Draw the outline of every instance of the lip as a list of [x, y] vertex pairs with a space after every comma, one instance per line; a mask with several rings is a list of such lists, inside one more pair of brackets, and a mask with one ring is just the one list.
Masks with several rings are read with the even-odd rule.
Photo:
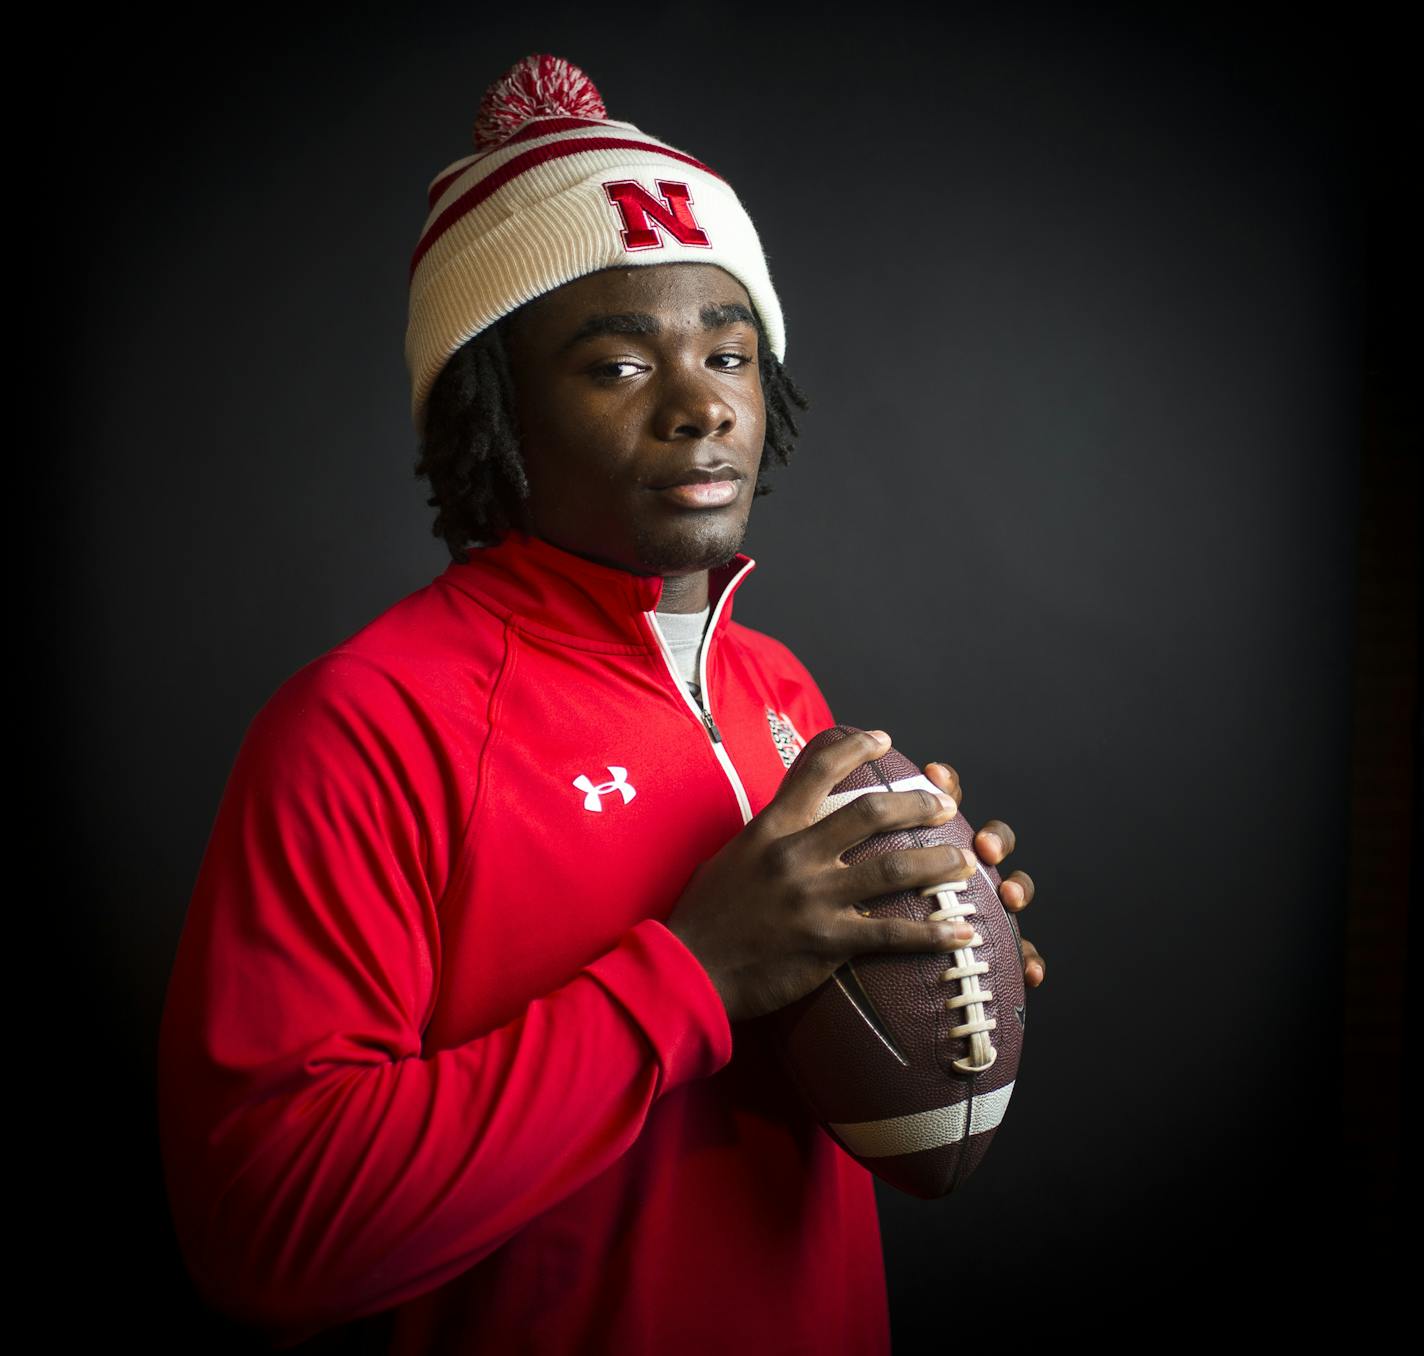
[[741, 480], [743, 475], [733, 466], [725, 462], [710, 466], [693, 466], [675, 480], [652, 486], [656, 490], [661, 491], [682, 486], [709, 484], [719, 482]]
[[659, 496], [683, 507], [694, 508], [720, 508], [731, 504], [739, 498], [743, 475], [732, 465], [724, 462], [713, 465], [692, 466], [674, 481], [652, 487]]
[[735, 501], [740, 495], [740, 477], [731, 477], [684, 482], [662, 488], [658, 493], [662, 497], [687, 507], [698, 508], [712, 508], [725, 506]]

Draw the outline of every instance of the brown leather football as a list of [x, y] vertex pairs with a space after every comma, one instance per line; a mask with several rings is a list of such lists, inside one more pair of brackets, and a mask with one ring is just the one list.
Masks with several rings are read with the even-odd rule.
[[[967, 917], [977, 931], [970, 945], [953, 952], [867, 955], [848, 962], [818, 989], [771, 1015], [777, 1043], [792, 1079], [826, 1130], [844, 1149], [884, 1181], [922, 1199], [940, 1198], [965, 1181], [986, 1153], [1012, 1094], [1020, 1059], [1026, 1011], [1018, 928], [998, 897], [999, 874], [983, 860], [973, 878], [925, 895], [917, 888], [862, 902], [861, 911], [881, 918]], [[859, 795], [882, 790], [937, 789], [915, 764], [894, 749], [856, 769], [833, 789], [816, 815], [818, 820]], [[841, 855], [848, 865], [891, 850], [948, 843], [972, 849], [974, 829], [959, 812], [946, 823], [875, 834]], [[861, 731], [844, 724], [825, 729], [808, 742], [797, 758]]]

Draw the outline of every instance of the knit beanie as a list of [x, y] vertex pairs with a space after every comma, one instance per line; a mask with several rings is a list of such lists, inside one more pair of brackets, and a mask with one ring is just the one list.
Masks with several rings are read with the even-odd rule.
[[423, 435], [427, 395], [447, 360], [469, 339], [525, 303], [582, 276], [612, 267], [682, 262], [710, 263], [722, 267], [745, 287], [775, 355], [785, 356], [784, 322], [755, 226], [728, 183], [709, 166], [626, 123], [610, 120], [595, 86], [580, 69], [557, 57], [541, 54], [525, 57], [489, 88], [481, 102], [473, 134], [475, 153], [452, 162], [428, 186], [429, 211], [411, 262], [406, 358], [412, 381], [412, 420]]

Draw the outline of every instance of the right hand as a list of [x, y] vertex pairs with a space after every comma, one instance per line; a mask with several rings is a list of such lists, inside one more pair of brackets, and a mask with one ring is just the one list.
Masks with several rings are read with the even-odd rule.
[[857, 767], [889, 750], [889, 738], [876, 730], [848, 736], [800, 760], [786, 776], [772, 801], [714, 856], [696, 870], [665, 923], [706, 969], [732, 1021], [766, 1015], [813, 991], [850, 958], [875, 953], [947, 952], [963, 945], [974, 935], [970, 924], [871, 918], [855, 906], [884, 895], [973, 876], [976, 858], [950, 845], [895, 850], [848, 866], [840, 855], [874, 833], [946, 822], [958, 811], [951, 798], [922, 790], [871, 792], [857, 797], [816, 823], [812, 817], [829, 792]]

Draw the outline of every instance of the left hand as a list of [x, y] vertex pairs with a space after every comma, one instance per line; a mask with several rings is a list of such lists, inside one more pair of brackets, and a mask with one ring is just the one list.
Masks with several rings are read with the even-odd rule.
[[[1016, 847], [1016, 838], [1011, 828], [1001, 820], [992, 819], [982, 823], [973, 840], [975, 853], [984, 861], [997, 867]], [[1005, 908], [1017, 913], [1027, 907], [1034, 897], [1034, 885], [1030, 876], [1022, 870], [1015, 870], [1003, 877], [998, 893]], [[925, 767], [925, 775], [941, 790], [953, 797], [957, 804], [962, 804], [963, 794], [957, 773], [952, 766], [939, 762], [932, 762]], [[1046, 969], [1044, 959], [1031, 942], [1021, 936], [1021, 950], [1026, 984], [1036, 988], [1043, 982]]]

